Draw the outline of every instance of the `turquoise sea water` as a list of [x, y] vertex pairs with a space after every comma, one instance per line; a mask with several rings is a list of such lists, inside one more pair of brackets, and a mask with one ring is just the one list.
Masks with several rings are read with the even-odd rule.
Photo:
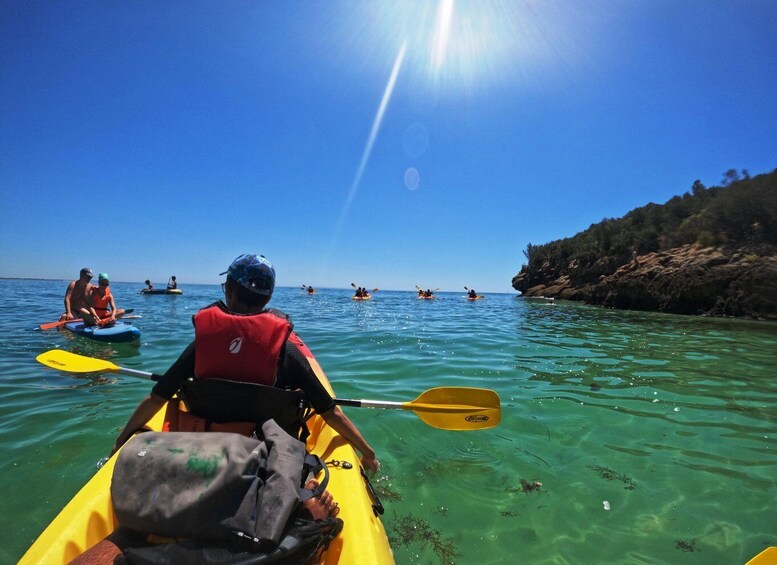
[[[292, 315], [298, 332], [315, 353], [340, 397], [408, 401], [432, 386], [471, 386], [495, 389], [502, 398], [502, 423], [498, 428], [471, 433], [434, 430], [409, 412], [345, 408], [377, 452], [384, 466], [376, 483], [384, 496], [385, 522], [398, 563], [436, 563], [442, 553], [458, 563], [743, 563], [769, 544], [777, 546], [777, 325], [608, 310], [571, 303], [550, 304], [500, 294], [472, 303], [460, 293], [441, 293], [438, 301], [415, 300], [415, 292], [377, 292], [371, 302], [352, 302], [350, 290], [324, 290], [310, 297], [299, 289], [278, 289], [271, 305]], [[218, 285], [182, 285], [184, 296], [139, 296], [141, 284], [113, 283], [118, 306], [135, 308], [143, 334], [139, 345], [93, 343], [64, 332], [36, 330], [38, 324], [58, 319], [66, 281], [0, 281], [0, 477], [4, 486], [0, 514], [0, 563], [14, 563], [53, 517], [94, 472], [133, 408], [149, 389], [149, 382], [116, 375], [77, 375], [53, 371], [35, 363], [35, 355], [54, 347], [105, 359], [124, 367], [163, 372], [192, 338], [191, 314], [221, 296]], [[524, 492], [522, 484], [542, 483], [542, 487]]]

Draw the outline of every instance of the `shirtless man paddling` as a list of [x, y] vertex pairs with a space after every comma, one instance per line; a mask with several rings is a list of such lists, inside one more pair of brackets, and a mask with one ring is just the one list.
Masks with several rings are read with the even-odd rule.
[[89, 282], [93, 278], [93, 274], [90, 268], [81, 268], [79, 279], [73, 281], [68, 285], [64, 299], [65, 312], [61, 316], [59, 321], [71, 320], [80, 317], [80, 309], [89, 307], [88, 297], [92, 289], [97, 287]]

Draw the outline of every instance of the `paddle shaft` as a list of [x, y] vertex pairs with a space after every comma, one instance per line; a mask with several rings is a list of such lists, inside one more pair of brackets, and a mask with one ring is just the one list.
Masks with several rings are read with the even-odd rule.
[[[74, 318], [74, 319], [40, 324], [39, 328], [42, 330], [54, 329], [53, 328], [63, 325], [67, 323], [76, 322], [81, 320], [81, 318]], [[130, 308], [125, 310], [125, 314], [129, 314], [134, 312], [134, 308]], [[139, 318], [139, 316], [134, 317], [130, 316], [123, 316], [126, 318]]]
[[336, 405], [343, 406], [369, 408], [392, 409], [398, 409], [427, 412], [450, 412], [454, 413], [463, 412], [470, 412], [474, 410], [482, 409], [481, 407], [456, 404], [447, 404], [449, 405], [434, 403], [412, 402], [382, 401], [370, 400], [357, 400], [333, 398]]
[[399, 409], [403, 409], [405, 403], [392, 401], [381, 401], [363, 400], [345, 399], [333, 398], [336, 405], [343, 406], [373, 408]]
[[159, 376], [149, 372], [140, 370], [136, 370], [122, 367], [118, 367], [114, 372], [116, 372], [130, 376], [141, 378], [148, 380], [157, 381], [159, 380]]
[[[456, 411], [473, 409], [471, 407], [460, 405], [439, 406], [439, 404], [418, 402], [407, 402], [345, 399], [333, 398], [335, 404], [342, 406], [373, 408], [400, 409], [407, 409], [414, 410], [418, 409]], [[98, 360], [66, 352], [59, 353], [75, 360], [81, 359], [91, 361], [96, 361], [98, 365], [88, 368], [95, 372], [114, 372], [148, 380], [159, 381], [159, 376], [150, 372], [121, 367], [107, 361]], [[73, 372], [75, 368], [67, 363], [46, 361], [44, 364], [60, 370]], [[37, 361], [43, 362], [43, 354]], [[82, 368], [75, 372], [83, 372]]]
[[158, 376], [148, 372], [139, 370], [135, 370], [126, 368], [119, 368], [119, 370], [115, 372], [148, 380], [156, 381], [160, 380]]
[[[428, 425], [441, 429], [461, 430], [485, 429], [498, 425], [501, 419], [501, 409], [499, 397], [496, 392], [486, 389], [459, 387], [435, 387], [420, 394], [415, 400], [407, 402], [367, 400], [334, 399], [335, 404], [343, 406], [411, 410]], [[139, 378], [157, 381], [159, 376], [146, 371], [124, 368], [105, 360], [87, 357], [56, 349], [41, 354], [36, 357], [37, 361], [49, 367], [63, 371], [79, 373], [102, 372], [115, 372]]]

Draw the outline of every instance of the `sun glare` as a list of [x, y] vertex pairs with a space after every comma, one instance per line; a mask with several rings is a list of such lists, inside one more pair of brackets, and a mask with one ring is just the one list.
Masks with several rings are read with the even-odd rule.
[[354, 199], [360, 186], [362, 177], [368, 162], [395, 86], [405, 57], [407, 43], [403, 43], [400, 48], [395, 58], [391, 73], [385, 87], [381, 101], [374, 117], [371, 129], [363, 151], [361, 159], [353, 180], [345, 202], [334, 230], [331, 248], [325, 260], [327, 263], [329, 255], [333, 252], [343, 225], [348, 215]]
[[438, 13], [435, 35], [434, 47], [432, 51], [432, 69], [439, 69], [443, 63], [450, 35], [451, 22], [453, 18], [454, 4], [454, 0], [441, 0]]
[[[324, 259], [325, 265], [333, 252], [358, 191], [395, 89], [416, 99], [419, 105], [448, 96], [452, 97], [507, 87], [525, 88], [534, 81], [547, 81], [548, 66], [557, 64], [564, 69], [575, 68], [577, 50], [580, 35], [571, 32], [570, 20], [576, 20], [583, 34], [592, 32], [588, 16], [580, 16], [593, 10], [575, 9], [574, 4], [558, 4], [533, 0], [480, 0], [456, 4], [455, 0], [440, 0], [435, 4], [413, 0], [395, 0], [387, 3], [365, 3], [351, 10], [344, 19], [346, 28], [360, 29], [365, 40], [359, 43], [358, 65], [365, 72], [381, 71], [377, 78], [384, 87], [362, 154], [333, 233], [330, 252]], [[425, 152], [430, 137], [422, 123], [408, 127], [404, 141], [406, 153], [411, 160], [404, 170], [404, 186], [411, 191], [420, 188], [421, 174], [413, 160]], [[393, 66], [387, 82], [385, 76], [386, 63], [393, 58]]]

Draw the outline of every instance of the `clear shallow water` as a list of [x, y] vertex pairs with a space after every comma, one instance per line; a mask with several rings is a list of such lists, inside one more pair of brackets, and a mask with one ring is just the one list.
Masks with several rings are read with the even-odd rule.
[[[476, 386], [497, 390], [504, 406], [500, 427], [479, 432], [447, 432], [428, 427], [410, 412], [345, 409], [377, 451], [384, 467], [376, 485], [384, 493], [385, 524], [393, 538], [397, 563], [439, 562], [431, 546], [436, 541], [457, 554], [455, 563], [743, 563], [768, 545], [777, 545], [777, 325], [606, 310], [571, 303], [547, 304], [499, 294], [471, 303], [455, 292], [434, 301], [416, 300], [413, 292], [377, 292], [371, 302], [352, 301], [348, 290], [323, 290], [311, 297], [296, 289], [278, 289], [271, 305], [289, 313], [341, 397], [407, 401], [433, 386]], [[219, 286], [182, 285], [184, 297], [137, 295], [142, 284], [113, 283], [118, 305], [143, 316], [134, 322], [143, 332], [140, 345], [98, 344], [60, 332], [33, 329], [59, 315], [66, 281], [0, 281], [0, 474], [4, 485], [0, 518], [0, 563], [15, 562], [50, 520], [93, 473], [136, 404], [149, 390], [149, 383], [125, 377], [59, 373], [35, 363], [34, 356], [53, 347], [107, 359], [121, 366], [163, 372], [192, 338], [191, 314], [220, 296]], [[520, 480], [543, 483], [541, 489], [523, 493]]]

